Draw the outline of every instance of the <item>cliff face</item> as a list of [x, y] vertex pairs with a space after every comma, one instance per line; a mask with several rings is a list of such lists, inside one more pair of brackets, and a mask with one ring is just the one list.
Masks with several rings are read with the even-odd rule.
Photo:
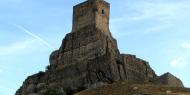
[[[50, 56], [50, 64], [47, 68], [47, 71], [38, 73], [27, 78], [22, 87], [17, 91], [16, 95], [28, 95], [32, 94], [42, 95], [46, 95], [52, 91], [61, 93], [65, 93], [70, 94], [81, 90], [90, 88], [96, 85], [109, 84], [114, 82], [123, 80], [134, 81], [151, 82], [155, 83], [155, 80], [161, 84], [181, 87], [183, 86], [180, 80], [172, 76], [163, 76], [159, 77], [159, 80], [156, 80], [158, 78], [147, 62], [143, 60], [138, 58], [134, 55], [124, 54], [120, 54], [117, 45], [116, 40], [106, 35], [98, 29], [92, 26], [83, 28], [80, 32], [73, 32], [66, 35], [61, 46], [59, 50], [54, 51]], [[175, 83], [172, 81], [175, 80]]]
[[[163, 78], [156, 75], [149, 65], [147, 61], [138, 58], [134, 55], [126, 54], [120, 54], [118, 49], [116, 40], [111, 35], [110, 31], [106, 31], [101, 29], [95, 25], [91, 24], [92, 25], [87, 25], [74, 32], [68, 33], [64, 39], [63, 39], [61, 47], [50, 55], [50, 64], [45, 72], [40, 72], [37, 74], [28, 77], [24, 82], [20, 89], [16, 93], [16, 95], [69, 95], [82, 90], [95, 87], [98, 85], [110, 84], [115, 82], [124, 80], [126, 81], [130, 81], [149, 82], [170, 85], [172, 81], [176, 79], [176, 83], [170, 86], [177, 86], [182, 87], [181, 81], [174, 77], [172, 77], [172, 80], [167, 80], [167, 83], [163, 82]], [[93, 1], [87, 1], [92, 2]]]
[[[122, 80], [137, 81], [153, 81], [156, 75], [147, 62], [138, 58], [134, 55], [120, 54], [118, 49], [117, 44], [115, 39], [111, 37], [106, 35], [98, 29], [92, 26], [89, 26], [82, 29], [78, 32], [73, 32], [66, 35], [59, 50], [54, 51], [50, 56], [50, 64], [47, 68], [47, 72], [41, 72], [32, 76], [28, 77], [21, 88], [17, 91], [16, 95], [27, 95], [31, 93], [36, 93], [41, 95], [45, 95], [49, 89], [54, 88], [62, 89], [65, 93], [75, 92], [79, 90], [90, 88], [95, 85], [100, 84], [109, 84], [118, 81]], [[64, 91], [65, 89], [70, 90], [68, 91]]]

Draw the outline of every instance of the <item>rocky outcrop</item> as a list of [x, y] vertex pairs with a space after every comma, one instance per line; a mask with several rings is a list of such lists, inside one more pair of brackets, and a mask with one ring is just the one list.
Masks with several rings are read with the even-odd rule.
[[[120, 54], [118, 49], [116, 40], [112, 37], [111, 33], [108, 28], [102, 29], [101, 23], [105, 23], [102, 25], [108, 26], [108, 21], [101, 22], [98, 20], [108, 20], [108, 13], [101, 9], [103, 5], [101, 4], [105, 4], [105, 8], [109, 8], [109, 4], [101, 0], [97, 0], [97, 2], [94, 2], [94, 0], [89, 0], [79, 6], [75, 7], [77, 10], [81, 8], [85, 9], [85, 6], [88, 6], [86, 10], [88, 10], [92, 8], [94, 13], [88, 12], [88, 17], [92, 15], [96, 18], [94, 22], [88, 22], [92, 20], [92, 19], [87, 20], [83, 21], [84, 20], [78, 20], [84, 23], [87, 22], [91, 24], [80, 25], [77, 29], [72, 30], [75, 32], [68, 33], [63, 40], [60, 48], [52, 53], [49, 58], [50, 64], [45, 72], [40, 72], [34, 75], [30, 76], [26, 79], [21, 87], [16, 93], [16, 95], [70, 95], [74, 93], [85, 89], [92, 88], [100, 85], [109, 84], [119, 81], [125, 80], [129, 81], [150, 82], [154, 82], [158, 77], [152, 69], [147, 61], [138, 58], [134, 55], [126, 54]], [[171, 76], [169, 79], [161, 76], [157, 81], [161, 81], [158, 83], [174, 86], [181, 86], [178, 80], [175, 83], [169, 82], [175, 80]], [[98, 13], [98, 8], [95, 12], [93, 3], [98, 3], [102, 6], [95, 6], [103, 11]], [[84, 19], [82, 16], [87, 14], [83, 14], [79, 15], [77, 14], [76, 20], [80, 19]], [[77, 24], [80, 22], [75, 22], [77, 28]]]
[[[153, 81], [156, 77], [156, 75], [154, 71], [153, 71], [149, 65], [150, 64], [146, 61], [138, 58], [137, 59], [135, 55], [123, 54], [120, 55], [121, 59], [121, 63], [118, 69], [120, 70], [121, 74], [122, 75], [123, 75], [122, 72], [124, 71], [126, 77], [124, 79], [124, 80], [135, 81], [142, 81], [153, 82]], [[120, 76], [123, 77], [124, 77], [124, 76]]]
[[100, 30], [90, 26], [86, 27], [80, 31], [67, 34], [59, 50], [54, 51], [50, 56], [50, 64], [47, 68], [47, 72], [41, 72], [32, 76], [28, 77], [23, 86], [18, 91], [16, 95], [27, 95], [31, 93], [36, 93], [42, 95], [47, 92], [48, 89], [52, 89], [55, 85], [57, 89], [67, 89], [66, 93], [76, 92], [85, 89], [90, 88], [98, 83], [107, 84], [122, 80], [137, 81], [151, 81], [156, 75], [147, 62], [138, 58], [134, 55], [120, 54], [117, 45], [116, 40], [107, 36]]
[[160, 82], [160, 84], [169, 85], [167, 86], [176, 87], [184, 87], [182, 81], [181, 80], [170, 73], [168, 73], [170, 72], [166, 73], [158, 77], [159, 80], [156, 82]]
[[[38, 95], [47, 95], [43, 93], [49, 93], [52, 91], [56, 92], [60, 90], [60, 93], [66, 93], [68, 94], [80, 91], [81, 90], [91, 88], [95, 85], [99, 83], [104, 84], [109, 84], [114, 82], [123, 80], [134, 81], [140, 81], [153, 82], [157, 77], [156, 75], [149, 65], [148, 62], [138, 58], [134, 55], [126, 54], [120, 54], [117, 48], [116, 40], [105, 35], [102, 31], [92, 27], [87, 27], [83, 29], [83, 31], [71, 33], [67, 34], [59, 50], [54, 51], [50, 56], [50, 64], [47, 68], [46, 72], [39, 72], [39, 73], [29, 77], [27, 79], [23, 84], [23, 86], [17, 91], [16, 95], [28, 95], [32, 93], [36, 93]], [[181, 81], [174, 77], [169, 74], [164, 75], [159, 77], [159, 83], [166, 85], [182, 87]]]

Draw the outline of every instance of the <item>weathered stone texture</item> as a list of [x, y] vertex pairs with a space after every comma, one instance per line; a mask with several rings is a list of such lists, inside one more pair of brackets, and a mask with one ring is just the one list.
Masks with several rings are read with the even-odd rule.
[[[109, 4], [102, 0], [98, 0], [97, 6], [94, 7], [92, 0], [89, 0], [74, 7], [74, 23], [72, 32], [67, 34], [63, 40], [60, 48], [52, 53], [49, 58], [50, 64], [45, 72], [40, 72], [27, 78], [21, 87], [16, 93], [16, 95], [50, 95], [47, 93], [55, 93], [52, 95], [71, 95], [71, 94], [85, 89], [92, 88], [98, 85], [107, 84], [123, 80], [133, 81], [148, 82], [155, 82], [155, 80], [159, 81], [159, 84], [163, 84], [173, 86], [178, 86], [182, 87], [181, 82], [177, 78], [167, 75], [165, 78], [165, 75], [158, 78], [154, 71], [150, 67], [148, 62], [138, 58], [134, 55], [126, 54], [120, 54], [118, 49], [116, 40], [112, 36], [109, 30]], [[93, 8], [97, 8], [96, 12], [92, 12]], [[104, 12], [101, 10], [104, 9]], [[103, 12], [103, 14], [100, 13]]]
[[110, 35], [109, 30], [109, 20], [110, 8], [110, 4], [106, 2], [103, 0], [90, 0], [85, 2], [84, 2], [75, 6], [74, 5], [73, 12], [73, 25], [72, 32], [82, 31], [81, 30], [81, 29], [90, 25], [94, 26], [99, 29], [107, 35]]
[[158, 81], [156, 82], [160, 82], [158, 83], [166, 85], [173, 87], [184, 87], [182, 81], [181, 80], [170, 73], [166, 73], [158, 77]]
[[[67, 34], [59, 50], [53, 52], [50, 56], [50, 65], [45, 73], [41, 72], [35, 75], [31, 76], [25, 81], [24, 85], [21, 89], [21, 93], [27, 94], [36, 92], [38, 94], [47, 91], [47, 87], [51, 87], [52, 84], [56, 85], [59, 84], [61, 88], [68, 88], [73, 91], [77, 91], [81, 89], [81, 88], [85, 89], [90, 88], [94, 85], [98, 83], [102, 83], [107, 84], [115, 82], [120, 80], [139, 81], [148, 81], [152, 79], [156, 76], [155, 74], [146, 61], [137, 58], [133, 55], [128, 55], [124, 54], [120, 55], [117, 45], [116, 40], [106, 35], [98, 29], [91, 26], [83, 28], [81, 32], [74, 32]], [[22, 94], [16, 94], [19, 95], [24, 95]], [[24, 90], [30, 88], [29, 90]]]
[[120, 62], [123, 68], [119, 68], [123, 70], [121, 71], [124, 71], [126, 77], [127, 78], [123, 80], [135, 81], [133, 80], [138, 81], [149, 81], [149, 82], [153, 81], [153, 80], [156, 76], [155, 72], [153, 71], [149, 65], [149, 63], [141, 59], [137, 58], [136, 57], [135, 55], [123, 54], [121, 56], [122, 61]]

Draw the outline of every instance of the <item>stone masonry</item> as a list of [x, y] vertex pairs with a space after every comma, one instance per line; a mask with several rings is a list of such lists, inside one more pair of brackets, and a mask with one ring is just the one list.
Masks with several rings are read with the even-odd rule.
[[[16, 95], [72, 95], [72, 94], [82, 90], [94, 87], [94, 85], [99, 85], [110, 84], [119, 81], [132, 81], [149, 82], [171, 86], [184, 87], [181, 81], [172, 75], [162, 76], [157, 76], [150, 66], [148, 62], [139, 58], [134, 55], [128, 54], [121, 54], [118, 49], [117, 45], [117, 41], [113, 38], [109, 29], [109, 16], [110, 4], [103, 0], [89, 0], [74, 6], [73, 21], [73, 25], [72, 32], [67, 34], [63, 40], [61, 45], [59, 49], [53, 52], [50, 56], [50, 64], [45, 72], [40, 72], [29, 77], [24, 81], [22, 86], [17, 90]], [[176, 81], [174, 83], [169, 81]]]

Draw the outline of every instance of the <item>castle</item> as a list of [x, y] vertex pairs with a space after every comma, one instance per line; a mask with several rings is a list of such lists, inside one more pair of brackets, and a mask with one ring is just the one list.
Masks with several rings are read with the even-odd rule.
[[92, 26], [90, 27], [95, 27], [101, 30], [106, 33], [108, 34], [110, 33], [107, 33], [109, 30], [109, 21], [110, 9], [110, 5], [109, 3], [102, 0], [89, 0], [86, 2], [84, 2], [75, 6], [74, 5], [73, 12], [73, 27], [72, 32], [76, 32], [85, 27]]
[[[84, 35], [78, 35], [81, 33], [76, 33], [77, 32], [83, 31], [94, 32], [94, 30], [97, 30], [108, 36], [108, 38], [112, 38], [109, 28], [109, 20], [110, 8], [110, 4], [107, 2], [103, 0], [88, 0], [88, 1], [81, 3], [73, 7], [73, 21], [72, 32], [70, 33], [74, 33], [77, 35], [75, 36], [81, 36], [77, 38], [79, 38], [83, 36]], [[92, 54], [92, 52], [92, 50], [89, 51], [83, 51], [79, 53], [73, 57], [70, 52], [64, 52], [63, 57], [64, 58], [61, 58], [62, 55], [58, 57], [56, 57], [58, 53], [57, 51], [54, 52], [50, 58], [50, 63], [54, 64], [59, 63], [63, 63], [63, 61], [59, 62], [61, 61], [58, 62], [58, 59], [55, 58], [57, 58], [64, 59], [64, 63], [73, 63], [70, 61], [79, 60], [83, 58], [79, 58], [82, 54], [83, 56], [81, 57], [89, 56], [86, 52], [91, 53], [91, 57], [92, 56], [96, 54]], [[76, 45], [74, 46], [76, 47], [80, 47], [79, 44], [81, 45], [83, 44], [81, 40], [80, 42], [79, 39], [77, 39], [75, 40], [77, 41], [68, 43], [68, 49], [74, 48], [74, 47], [71, 47], [71, 43], [72, 43]], [[99, 48], [99, 46], [97, 47], [94, 46], [90, 49], [97, 49]], [[88, 50], [87, 47], [84, 47], [80, 49]], [[93, 52], [98, 54], [98, 52], [97, 50], [95, 51], [97, 52]], [[102, 50], [103, 52], [103, 48], [101, 48], [100, 52]], [[63, 46], [67, 46], [67, 44], [65, 45], [61, 45]], [[68, 39], [73, 39], [69, 37]], [[73, 52], [78, 52], [74, 50]], [[78, 43], [75, 44], [76, 43], [74, 42], [78, 42]], [[78, 57], [75, 56], [79, 55], [78, 56]], [[66, 51], [68, 51], [67, 49]]]
[[172, 75], [168, 73], [161, 76], [157, 76], [150, 66], [148, 62], [139, 58], [134, 55], [128, 54], [121, 54], [118, 49], [117, 45], [117, 41], [113, 38], [109, 29], [109, 24], [110, 4], [103, 0], [88, 0], [73, 7], [73, 23], [72, 32], [68, 33], [63, 40], [60, 48], [52, 53], [50, 56], [50, 64], [45, 72], [40, 72], [28, 77], [24, 82], [20, 89], [16, 93], [16, 95], [50, 95], [47, 93], [55, 93], [52, 95], [71, 95], [79, 91], [93, 87], [96, 85], [109, 84], [119, 81], [129, 81], [150, 82], [152, 83], [178, 87], [183, 87], [182, 83], [179, 79]]

